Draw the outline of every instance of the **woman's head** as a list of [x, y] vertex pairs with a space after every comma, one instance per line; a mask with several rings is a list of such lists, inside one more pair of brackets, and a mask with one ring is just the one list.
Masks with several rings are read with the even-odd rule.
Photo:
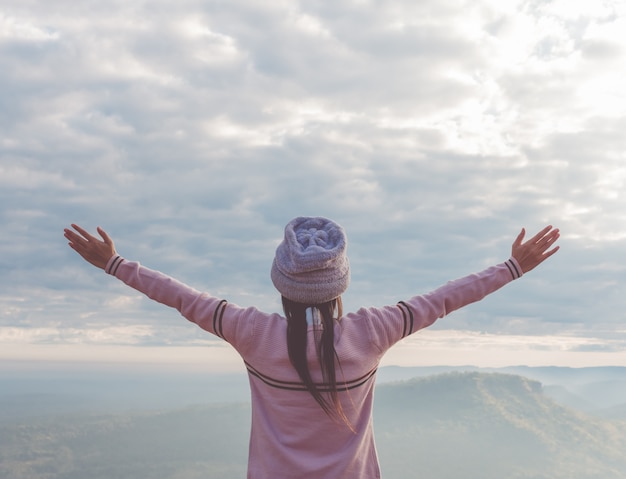
[[289, 222], [285, 228], [284, 238], [277, 248], [271, 271], [271, 277], [275, 286], [282, 296], [292, 301], [309, 305], [326, 303], [340, 296], [348, 287], [350, 280], [350, 268], [346, 253], [347, 239], [343, 228], [331, 220], [321, 217], [298, 217]]

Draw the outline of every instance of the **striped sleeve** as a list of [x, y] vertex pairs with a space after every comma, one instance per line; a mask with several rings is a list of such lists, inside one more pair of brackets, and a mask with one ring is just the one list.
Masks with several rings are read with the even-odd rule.
[[523, 274], [522, 270], [517, 261], [512, 257], [504, 263], [507, 267], [508, 268], [513, 280], [516, 279], [520, 278]]
[[106, 273], [114, 276], [117, 270], [120, 265], [124, 260], [123, 259], [120, 255], [117, 255], [110, 258], [104, 270]]

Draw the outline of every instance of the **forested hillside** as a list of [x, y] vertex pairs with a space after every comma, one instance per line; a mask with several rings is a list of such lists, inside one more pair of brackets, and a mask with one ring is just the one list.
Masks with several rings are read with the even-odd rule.
[[[376, 390], [375, 428], [384, 479], [426, 478], [431, 479], [473, 478], [594, 479], [626, 479], [626, 423], [587, 416], [558, 405], [544, 395], [540, 383], [514, 375], [473, 373], [444, 374], [381, 385]], [[232, 403], [153, 412], [100, 415], [77, 414], [9, 422], [0, 426], [0, 476], [4, 479], [178, 479], [245, 478], [250, 405]]]
[[475, 373], [450, 373], [379, 386], [376, 393], [375, 421], [379, 450], [386, 477], [394, 479], [423, 478], [448, 479], [466, 477], [486, 479], [496, 478], [571, 479], [626, 479], [626, 422], [603, 420], [562, 407], [544, 395], [541, 383], [514, 375]]

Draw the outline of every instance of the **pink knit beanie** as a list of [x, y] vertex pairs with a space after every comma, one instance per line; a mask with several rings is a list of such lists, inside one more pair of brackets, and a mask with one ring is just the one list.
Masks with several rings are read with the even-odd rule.
[[285, 228], [284, 238], [277, 248], [271, 271], [271, 277], [274, 285], [283, 296], [293, 301], [308, 304], [320, 304], [336, 298], [346, 290], [350, 281], [349, 261], [346, 255], [347, 239], [342, 227], [329, 219], [318, 217], [298, 217], [289, 222]]

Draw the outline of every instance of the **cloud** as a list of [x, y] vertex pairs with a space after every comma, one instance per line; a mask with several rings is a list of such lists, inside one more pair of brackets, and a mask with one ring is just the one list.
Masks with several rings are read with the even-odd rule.
[[62, 239], [62, 228], [72, 221], [93, 229], [99, 224], [112, 234], [121, 253], [237, 303], [276, 311], [280, 306], [267, 274], [285, 222], [297, 215], [328, 215], [348, 230], [354, 282], [345, 299], [347, 308], [395, 302], [506, 258], [522, 225], [530, 232], [552, 223], [563, 229], [562, 251], [544, 267], [485, 301], [434, 326], [504, 334], [555, 334], [573, 329], [618, 328], [625, 303], [619, 290], [624, 275], [618, 259], [625, 251], [623, 139], [625, 103], [622, 92], [624, 11], [619, 1], [590, 7], [584, 2], [451, 1], [401, 2], [276, 2], [252, 5], [248, 2], [104, 2], [93, 4], [6, 1], [0, 12], [0, 123], [1, 315], [3, 327], [73, 328], [77, 335], [84, 319], [121, 328], [132, 343], [138, 335], [123, 328], [158, 319], [151, 335], [159, 343], [177, 323], [171, 312], [150, 305], [75, 257]]

